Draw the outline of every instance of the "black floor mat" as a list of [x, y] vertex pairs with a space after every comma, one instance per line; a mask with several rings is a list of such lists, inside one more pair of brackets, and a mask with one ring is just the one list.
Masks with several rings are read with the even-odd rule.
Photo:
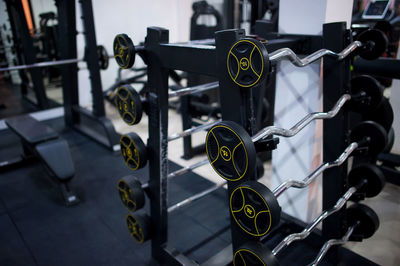
[[[145, 183], [147, 179], [148, 168], [133, 172], [124, 165], [122, 158], [119, 154], [114, 154], [75, 131], [63, 129], [62, 119], [56, 119], [47, 123], [58, 131], [69, 143], [76, 170], [76, 175], [72, 182], [72, 188], [76, 190], [82, 201], [79, 205], [70, 207], [64, 206], [57, 187], [50, 180], [40, 163], [36, 162], [27, 164], [20, 168], [0, 173], [0, 265], [146, 265], [150, 259], [150, 242], [140, 245], [130, 238], [125, 222], [125, 217], [128, 212], [120, 201], [116, 187], [117, 182], [123, 175], [134, 174]], [[225, 189], [220, 189], [210, 195], [170, 215], [169, 224], [169, 244], [200, 264], [230, 243], [230, 232], [227, 228], [229, 221], [229, 213], [226, 204], [227, 195]], [[214, 184], [192, 172], [171, 181], [169, 187], [169, 201], [171, 205], [195, 193], [210, 187]], [[0, 136], [1, 158], [18, 153], [21, 149], [18, 139], [6, 131], [1, 131]], [[178, 169], [178, 165], [170, 162], [170, 171]]]

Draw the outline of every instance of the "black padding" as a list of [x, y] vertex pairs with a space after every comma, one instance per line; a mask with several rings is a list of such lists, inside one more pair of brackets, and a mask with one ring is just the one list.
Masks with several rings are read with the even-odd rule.
[[70, 179], [74, 176], [75, 172], [74, 165], [72, 161], [70, 150], [67, 142], [63, 139], [57, 139], [48, 141], [38, 144], [35, 148], [37, 152], [40, 157], [59, 180], [66, 181]]
[[58, 134], [51, 128], [45, 124], [38, 121], [32, 117], [28, 115], [23, 115], [25, 116], [20, 116], [12, 118], [6, 119], [5, 122], [10, 129], [27, 142], [31, 144], [34, 144], [52, 139], [57, 138]]

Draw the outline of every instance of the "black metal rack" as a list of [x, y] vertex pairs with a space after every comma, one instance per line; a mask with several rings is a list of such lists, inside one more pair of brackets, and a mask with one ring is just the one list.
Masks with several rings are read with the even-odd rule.
[[[88, 69], [90, 78], [92, 98], [92, 112], [79, 106], [78, 70], [77, 63], [61, 66], [65, 119], [66, 125], [77, 130], [109, 148], [113, 150], [119, 149], [119, 137], [114, 128], [110, 120], [105, 117], [105, 113], [100, 71], [97, 55], [97, 48], [92, 5], [92, 1], [79, 1], [81, 10], [84, 30], [85, 34], [86, 54], [85, 59]], [[77, 58], [77, 52], [76, 37], [77, 33], [76, 26], [76, 10], [74, 1], [68, 1], [56, 0], [58, 11], [59, 31], [61, 32], [59, 41], [60, 59]]]
[[[153, 237], [151, 241], [152, 257], [162, 264], [175, 265], [191, 265], [193, 262], [175, 250], [168, 243], [167, 181], [168, 165], [168, 75], [169, 69], [180, 70], [216, 77], [219, 81], [219, 92], [222, 99], [229, 99], [229, 101], [221, 101], [222, 119], [236, 122], [244, 127], [251, 136], [256, 132], [255, 112], [252, 94], [252, 89], [241, 88], [230, 79], [226, 70], [226, 55], [233, 43], [245, 37], [243, 30], [225, 30], [216, 33], [215, 45], [169, 44], [169, 33], [167, 29], [152, 27], [147, 30], [144, 54], [148, 67], [149, 92], [147, 96], [149, 104], [149, 136], [147, 145], [149, 153], [149, 183], [150, 213], [152, 220], [152, 227]], [[266, 32], [258, 34], [262, 37], [275, 38], [268, 41], [266, 48], [270, 51], [285, 47], [292, 48], [296, 53], [307, 54], [323, 47], [336, 51], [341, 51], [351, 40], [350, 32], [346, 30], [345, 23], [331, 23], [323, 25], [323, 36], [282, 35]], [[350, 65], [348, 59], [340, 62], [334, 59], [324, 58], [323, 79], [323, 89], [324, 95], [323, 106], [324, 110], [331, 108], [335, 101], [346, 92], [350, 79]], [[349, 126], [348, 113], [344, 112], [341, 116], [324, 122], [323, 155], [324, 161], [328, 161], [344, 150]], [[323, 210], [331, 207], [344, 192], [347, 187], [347, 163], [339, 167], [325, 171], [323, 179]], [[324, 221], [322, 231], [313, 232], [309, 238], [306, 242], [312, 245], [323, 243], [327, 239], [340, 237], [343, 233], [346, 225], [346, 221], [342, 211]], [[275, 243], [278, 235], [289, 230], [297, 230], [304, 227], [303, 223], [294, 218], [284, 214], [281, 223], [264, 241], [267, 246]], [[231, 227], [232, 245], [231, 249], [235, 250], [246, 242], [255, 240], [240, 229], [231, 217], [230, 221]], [[336, 248], [332, 254], [333, 260], [345, 259], [366, 260], [343, 248]], [[229, 195], [238, 182], [228, 182]], [[257, 180], [256, 175], [240, 180]]]

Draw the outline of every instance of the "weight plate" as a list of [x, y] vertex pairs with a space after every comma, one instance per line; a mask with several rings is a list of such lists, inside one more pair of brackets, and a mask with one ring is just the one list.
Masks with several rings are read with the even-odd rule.
[[258, 179], [263, 177], [264, 175], [264, 166], [262, 161], [258, 156], [256, 159], [256, 165], [257, 177]]
[[374, 111], [366, 114], [362, 117], [366, 120], [371, 120], [376, 122], [383, 126], [387, 132], [389, 131], [392, 126], [394, 119], [394, 114], [393, 109], [388, 99], [384, 98], [381, 105]]
[[231, 194], [230, 199], [230, 210], [234, 219], [240, 228], [250, 235], [258, 237], [265, 235], [280, 222], [281, 209], [274, 195], [267, 187], [260, 183], [255, 181], [246, 181], [235, 188]]
[[260, 41], [253, 39], [247, 38], [238, 41], [232, 46], [228, 53], [227, 60], [227, 68], [229, 75], [234, 82], [238, 85], [242, 87], [250, 87], [254, 86], [259, 83], [262, 82], [270, 68], [269, 61], [268, 53], [264, 45]]
[[346, 211], [348, 223], [349, 226], [359, 223], [353, 232], [352, 236], [358, 236], [364, 239], [371, 237], [378, 229], [380, 224], [378, 216], [373, 209], [363, 204], [354, 204], [347, 208]]
[[383, 99], [383, 90], [381, 86], [377, 80], [370, 76], [366, 75], [363, 75], [352, 78], [351, 83], [351, 93], [353, 96], [362, 93], [366, 95], [356, 99], [352, 99], [350, 105], [352, 110], [359, 112], [370, 112], [375, 110], [382, 103]]
[[147, 162], [147, 153], [145, 145], [139, 136], [136, 133], [132, 132], [125, 135], [122, 135], [120, 139], [120, 146], [122, 155], [125, 162], [127, 166], [133, 170], [137, 170], [144, 167]]
[[117, 186], [120, 197], [124, 205], [129, 211], [134, 212], [139, 209], [143, 208], [145, 203], [145, 197], [141, 182], [131, 175], [129, 175], [120, 179]]
[[109, 56], [104, 46], [102, 45], [98, 45], [97, 48], [98, 57], [99, 61], [99, 65], [100, 69], [106, 70], [108, 68], [109, 62]]
[[113, 47], [114, 57], [118, 65], [123, 69], [130, 68], [134, 65], [135, 59], [135, 47], [132, 41], [128, 35], [124, 34], [119, 34], [114, 38]]
[[363, 180], [367, 180], [367, 184], [360, 188], [359, 191], [365, 193], [365, 196], [370, 198], [378, 195], [383, 189], [385, 185], [385, 177], [383, 173], [378, 166], [374, 164], [362, 163], [353, 168], [349, 173], [348, 178], [349, 186], [356, 186]]
[[382, 151], [385, 153], [390, 153], [392, 149], [394, 144], [395, 136], [393, 127], [391, 127], [388, 133], [388, 142], [384, 150]]
[[233, 266], [241, 266], [252, 265], [275, 266], [280, 265], [277, 259], [267, 247], [263, 247], [261, 243], [257, 242], [248, 242], [235, 251], [233, 259]]
[[387, 134], [385, 130], [382, 126], [377, 123], [373, 121], [365, 121], [360, 123], [351, 130], [350, 137], [351, 142], [359, 142], [364, 140], [368, 140], [368, 154], [371, 156], [375, 156], [382, 152], [385, 147], [387, 143]]
[[126, 221], [128, 229], [132, 238], [140, 244], [141, 244], [150, 239], [150, 225], [151, 221], [149, 216], [145, 214], [139, 214], [135, 215], [129, 214], [126, 217]]
[[115, 103], [118, 109], [120, 116], [125, 123], [129, 125], [133, 125], [139, 123], [142, 117], [143, 110], [141, 101], [140, 96], [132, 86], [128, 85], [123, 85], [117, 89], [115, 100]]
[[387, 49], [388, 43], [388, 39], [386, 35], [381, 31], [376, 29], [371, 29], [365, 31], [361, 33], [357, 39], [362, 42], [362, 44], [367, 46], [366, 49], [362, 49], [361, 53], [360, 54], [361, 57], [367, 60], [374, 60], [378, 58], [383, 55], [383, 54]]
[[222, 121], [211, 128], [206, 135], [206, 152], [211, 165], [216, 172], [223, 178], [229, 181], [237, 181], [245, 177], [250, 176], [254, 173], [256, 166], [256, 152], [254, 144], [251, 138], [243, 128], [234, 122], [230, 121]]

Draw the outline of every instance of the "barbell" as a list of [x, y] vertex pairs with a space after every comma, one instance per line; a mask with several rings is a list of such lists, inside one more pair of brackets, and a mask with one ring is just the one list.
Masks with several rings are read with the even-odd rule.
[[303, 67], [308, 65], [325, 56], [336, 57], [339, 61], [344, 59], [357, 50], [362, 58], [370, 60], [375, 59], [382, 55], [387, 50], [388, 41], [387, 37], [381, 30], [371, 29], [360, 33], [358, 40], [351, 43], [344, 49], [341, 52], [337, 53], [327, 49], [321, 49], [301, 59], [289, 48], [281, 48], [269, 54], [263, 42], [252, 38], [246, 38], [239, 40], [233, 44], [228, 53], [227, 58], [227, 70], [230, 77], [234, 83], [243, 88], [249, 88], [261, 83], [271, 70], [271, 63], [274, 62], [289, 59], [296, 67]]
[[[86, 61], [86, 54], [82, 59], [77, 58], [67, 59], [52, 61], [42, 62], [30, 64], [20, 65], [1, 68], [0, 67], [0, 72], [11, 71], [22, 70], [27, 69], [38, 68], [56, 66], [77, 63]], [[99, 67], [104, 70], [108, 68], [110, 56], [108, 54], [104, 46], [100, 45], [97, 46], [98, 59]]]
[[[146, 109], [147, 101], [141, 97], [131, 85], [126, 84], [117, 88], [115, 95], [115, 103], [118, 109], [120, 116], [125, 123], [129, 125], [134, 125], [139, 123], [142, 117], [143, 111], [147, 111]], [[181, 96], [189, 95], [214, 89], [219, 87], [219, 81], [209, 83], [191, 87], [186, 87], [169, 93], [168, 98], [180, 97]]]

